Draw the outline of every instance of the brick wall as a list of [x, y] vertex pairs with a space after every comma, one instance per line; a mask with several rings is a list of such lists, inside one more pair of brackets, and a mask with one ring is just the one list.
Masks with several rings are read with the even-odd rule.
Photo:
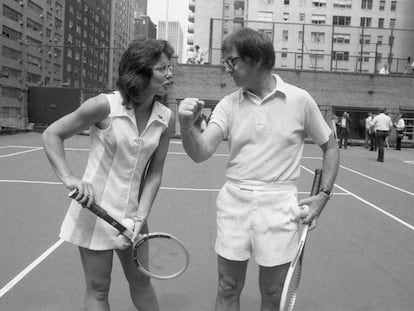
[[[350, 112], [353, 119], [351, 131], [351, 138], [361, 139], [363, 134], [363, 120], [367, 115], [367, 111], [376, 111], [380, 108], [386, 108], [390, 116], [394, 116], [401, 108], [414, 110], [414, 75], [390, 75], [346, 73], [284, 70], [275, 71], [284, 81], [302, 88], [308, 91], [318, 104], [328, 124], [332, 124], [333, 114], [340, 116], [344, 110]], [[178, 64], [174, 73], [174, 87], [168, 97], [168, 101], [172, 110], [177, 111], [176, 103], [181, 99], [187, 97], [195, 97], [215, 103], [223, 97], [237, 89], [230, 75], [224, 72], [221, 67], [208, 65], [192, 65]], [[412, 136], [407, 138], [412, 141]]]
[[[280, 70], [276, 72], [285, 81], [305, 89], [312, 95], [320, 107], [333, 107], [337, 106], [365, 108], [386, 108], [389, 112], [397, 111], [401, 107], [414, 107], [414, 76], [374, 75], [347, 73], [319, 72], [307, 71]], [[196, 97], [206, 100], [217, 100], [237, 89], [234, 84], [229, 74], [225, 73], [219, 66], [199, 65], [180, 65], [176, 67], [174, 74], [175, 85], [168, 100], [180, 99], [186, 97]]]

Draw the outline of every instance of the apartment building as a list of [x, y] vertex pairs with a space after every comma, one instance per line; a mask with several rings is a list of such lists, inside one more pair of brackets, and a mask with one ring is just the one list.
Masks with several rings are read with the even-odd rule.
[[166, 21], [161, 20], [158, 22], [157, 39], [167, 40], [175, 50], [175, 54], [180, 61], [183, 57], [183, 32], [181, 29], [181, 24], [177, 21], [170, 21], [166, 22]]
[[66, 1], [65, 12], [66, 12], [63, 50], [63, 60], [62, 81], [66, 86], [78, 88], [105, 88], [108, 77], [109, 50], [110, 40], [111, 3], [94, 0], [88, 1], [73, 1]]
[[0, 26], [2, 30], [2, 38], [0, 42], [0, 127], [12, 127], [27, 128], [28, 124], [27, 93], [29, 87], [76, 87], [98, 90], [113, 88], [115, 84], [120, 56], [133, 36], [133, 16], [137, 4], [135, 0], [113, 0], [107, 1], [85, 0], [0, 0]]
[[[106, 86], [109, 89], [114, 89], [116, 86], [116, 82], [118, 78], [118, 69], [120, 60], [122, 55], [129, 43], [134, 37], [134, 14], [138, 9], [138, 3], [134, 0], [112, 0], [111, 3], [112, 7], [111, 12], [111, 19], [109, 51], [109, 61], [108, 82]], [[97, 1], [101, 3], [106, 1]]]
[[2, 30], [2, 37], [0, 41], [0, 127], [10, 127], [24, 128], [28, 125], [26, 100], [28, 86], [60, 85], [62, 81], [62, 67], [64, 27], [65, 13], [63, 0], [47, 0], [43, 1], [25, 0], [0, 0], [0, 26]]
[[386, 65], [390, 72], [402, 73], [406, 68], [408, 56], [414, 57], [414, 20], [411, 16], [414, 11], [414, 1], [410, 0], [256, 0], [213, 0], [209, 1], [195, 0], [190, 2], [189, 9], [194, 11], [194, 43], [209, 48], [210, 62], [219, 65], [221, 57], [220, 44], [227, 36], [239, 27], [250, 27], [268, 34], [275, 46], [276, 68], [291, 68], [307, 70], [322, 70], [369, 73], [378, 72], [380, 67]]

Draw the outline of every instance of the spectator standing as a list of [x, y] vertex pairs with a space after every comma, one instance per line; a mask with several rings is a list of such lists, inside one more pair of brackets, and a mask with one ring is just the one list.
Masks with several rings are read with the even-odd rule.
[[349, 133], [350, 133], [350, 126], [351, 120], [348, 113], [345, 111], [339, 121], [339, 127], [338, 125], [339, 131], [339, 148], [342, 148], [343, 145], [345, 150], [346, 149], [347, 149]]
[[202, 64], [204, 63], [203, 54], [199, 46], [200, 45], [195, 45], [195, 64]]
[[372, 131], [372, 123], [373, 117], [371, 111], [370, 113], [369, 111], [368, 116], [365, 120], [365, 148], [370, 148], [371, 150], [373, 146], [371, 145], [372, 143], [371, 139]]
[[384, 64], [379, 71], [379, 74], [385, 74], [383, 75], [389, 74], [388, 65], [386, 64]]
[[396, 121], [394, 124], [394, 125], [396, 129], [396, 150], [401, 150], [401, 142], [404, 136], [405, 124], [405, 122], [402, 114], [398, 114]]
[[378, 147], [378, 156], [377, 161], [380, 162], [384, 162], [384, 145], [386, 137], [388, 136], [391, 128], [392, 128], [393, 124], [391, 118], [387, 115], [385, 113], [385, 109], [380, 109], [378, 115], [374, 117], [373, 122], [372, 120], [372, 125], [375, 131], [377, 147]]

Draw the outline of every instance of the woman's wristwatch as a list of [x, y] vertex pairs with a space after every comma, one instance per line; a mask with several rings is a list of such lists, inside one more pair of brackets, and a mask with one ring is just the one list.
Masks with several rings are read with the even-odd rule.
[[329, 200], [332, 196], [334, 194], [332, 193], [331, 192], [331, 191], [324, 188], [322, 188], [318, 191], [321, 192], [325, 193], [328, 197]]

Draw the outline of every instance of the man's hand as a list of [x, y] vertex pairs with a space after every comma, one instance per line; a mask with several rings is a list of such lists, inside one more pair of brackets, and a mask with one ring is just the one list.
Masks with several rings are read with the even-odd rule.
[[193, 126], [196, 120], [200, 117], [202, 110], [204, 106], [204, 101], [200, 100], [197, 98], [186, 98], [180, 102], [178, 111], [179, 117], [179, 121], [181, 129], [184, 130], [188, 129]]

